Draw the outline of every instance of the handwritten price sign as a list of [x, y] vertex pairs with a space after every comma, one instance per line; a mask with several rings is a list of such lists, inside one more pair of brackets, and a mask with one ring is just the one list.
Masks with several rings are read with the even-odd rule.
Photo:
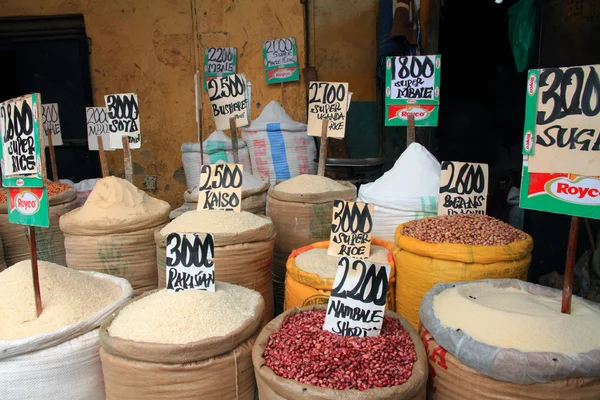
[[243, 175], [243, 164], [226, 164], [222, 164], [202, 165], [200, 174], [200, 178], [198, 200], [198, 210], [224, 210], [228, 211], [241, 212], [242, 187]]
[[244, 74], [233, 75], [211, 79], [208, 83], [208, 92], [211, 104], [215, 125], [218, 130], [225, 130], [230, 128], [229, 120], [232, 116], [236, 118], [236, 124], [237, 128], [249, 125], [249, 110], [247, 96], [247, 83]]
[[186, 290], [203, 290], [215, 292], [214, 259], [214, 238], [212, 234], [185, 233], [172, 233], [167, 236], [166, 257], [166, 279], [168, 291], [175, 292]]
[[116, 94], [106, 95], [105, 98], [108, 120], [108, 124], [110, 132], [110, 147], [113, 149], [123, 149], [122, 137], [127, 135], [131, 149], [139, 149], [141, 145], [138, 98], [136, 93], [129, 93], [127, 94]]
[[228, 76], [236, 73], [236, 65], [237, 53], [236, 48], [232, 47], [223, 48], [219, 47], [219, 48], [205, 48], [204, 67], [204, 88], [207, 89], [207, 82], [216, 77]]
[[308, 134], [311, 136], [320, 136], [322, 120], [327, 119], [329, 121], [327, 137], [341, 138], [345, 137], [346, 118], [348, 103], [349, 92], [347, 83], [319, 82], [311, 82], [309, 88], [309, 98], [308, 107], [309, 111], [308, 126]]
[[296, 44], [296, 41], [294, 37], [263, 41], [263, 54], [266, 77], [267, 84], [295, 81], [299, 80], [299, 71]]
[[445, 161], [441, 163], [440, 190], [438, 205], [438, 215], [471, 214], [486, 214], [488, 187], [488, 165], [484, 164], [461, 162]]
[[368, 258], [370, 254], [371, 237], [371, 233], [373, 226], [373, 220], [374, 206], [371, 204], [354, 202], [339, 200], [334, 200], [332, 226], [328, 254], [334, 256], [351, 256], [357, 258]]

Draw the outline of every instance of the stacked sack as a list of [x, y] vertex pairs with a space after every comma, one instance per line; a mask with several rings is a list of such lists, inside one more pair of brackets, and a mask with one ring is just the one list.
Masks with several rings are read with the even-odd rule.
[[272, 219], [277, 235], [275, 243], [273, 266], [273, 286], [275, 301], [275, 314], [277, 315], [283, 311], [287, 259], [294, 250], [316, 242], [330, 239], [332, 214], [333, 212], [333, 200], [340, 200], [353, 201], [356, 196], [356, 188], [352, 183], [335, 181], [329, 178], [312, 175], [301, 175], [278, 184], [269, 189], [267, 204], [267, 215]]
[[167, 223], [170, 207], [168, 203], [151, 197], [124, 179], [110, 176], [98, 181], [83, 207], [65, 214], [60, 220], [60, 228], [65, 236], [65, 242], [67, 266], [75, 269], [101, 272], [127, 279], [133, 286], [135, 296], [157, 287], [157, 279], [156, 270], [157, 266], [153, 232]]
[[100, 354], [105, 383], [107, 400], [176, 398], [181, 399], [253, 399], [256, 388], [252, 360], [252, 348], [260, 327], [264, 310], [264, 303], [259, 293], [250, 289], [217, 281], [214, 293], [194, 290], [171, 292], [164, 289], [147, 293], [122, 309], [103, 324], [100, 333], [101, 349]]
[[38, 261], [42, 314], [37, 318], [31, 263], [28, 259], [0, 272], [0, 391], [2, 400], [40, 399], [85, 400], [105, 400], [105, 393], [99, 354], [100, 346], [98, 328], [107, 317], [132, 297], [133, 291], [130, 284], [124, 279], [93, 272], [81, 272], [43, 261]]
[[277, 181], [286, 180], [302, 174], [315, 174], [317, 170], [316, 160], [316, 146], [312, 137], [307, 136], [307, 125], [294, 121], [276, 101], [271, 101], [263, 110], [259, 117], [248, 126], [242, 129], [242, 137], [248, 146], [253, 167], [252, 171], [255, 175], [269, 177], [271, 184], [275, 184]]
[[562, 291], [514, 279], [495, 279], [471, 282], [439, 283], [424, 296], [420, 311], [422, 326], [420, 333], [427, 352], [430, 371], [430, 395], [433, 400], [474, 400], [567, 399], [594, 400], [600, 397], [600, 306], [576, 296], [572, 298], [570, 315], [561, 313]]
[[398, 225], [413, 220], [437, 215], [437, 205], [440, 183], [440, 164], [430, 152], [418, 143], [412, 143], [401, 155], [392, 168], [376, 181], [361, 185], [358, 195], [358, 201], [374, 205], [373, 227], [372, 236], [388, 241], [393, 241], [395, 231]]
[[[200, 144], [196, 142], [191, 142], [183, 143], [181, 147], [182, 155], [182, 159], [188, 190], [192, 190], [199, 185], [200, 173], [200, 166], [206, 164], [214, 164], [220, 161], [227, 163], [233, 163], [234, 159], [231, 139], [224, 133], [220, 131], [214, 131], [203, 143], [203, 155], [200, 151]], [[239, 163], [243, 164], [245, 172], [252, 173], [252, 168], [248, 148], [245, 141], [238, 139], [238, 155]]]
[[[49, 198], [49, 228], [35, 227], [37, 258], [41, 260], [51, 262], [62, 265], [66, 265], [64, 237], [59, 227], [59, 219], [63, 215], [79, 206], [76, 189], [67, 185], [47, 181], [47, 191]], [[0, 236], [2, 241], [6, 265], [8, 266], [30, 258], [30, 253], [28, 226], [8, 223], [8, 211], [6, 199], [6, 190], [0, 190]]]

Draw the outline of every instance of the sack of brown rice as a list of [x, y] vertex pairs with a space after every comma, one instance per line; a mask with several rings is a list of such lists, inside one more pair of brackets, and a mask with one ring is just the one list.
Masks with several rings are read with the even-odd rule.
[[[49, 228], [34, 227], [36, 236], [36, 246], [38, 259], [62, 265], [66, 265], [64, 237], [59, 227], [59, 220], [61, 216], [79, 206], [76, 189], [68, 185], [47, 181], [47, 191], [49, 198]], [[29, 243], [29, 227], [8, 222], [8, 212], [5, 189], [0, 189], [0, 236], [3, 242], [4, 256], [8, 266], [30, 258]]]
[[227, 211], [205, 210], [187, 212], [172, 221], [166, 226], [155, 233], [157, 263], [158, 267], [158, 280], [160, 289], [166, 287], [166, 238], [171, 233], [212, 233], [214, 237], [215, 252], [214, 256], [215, 270], [215, 279], [256, 290], [263, 296], [265, 303], [264, 323], [271, 321], [273, 314], [273, 298], [271, 280], [271, 269], [275, 236], [273, 225], [270, 219], [243, 211], [239, 213]]
[[153, 198], [137, 188], [126, 180], [111, 176], [98, 181], [83, 207], [66, 214], [60, 219], [60, 227], [65, 236], [65, 242], [67, 266], [74, 269], [98, 271], [125, 278], [131, 282], [136, 297], [145, 291], [157, 288], [156, 263], [156, 255], [154, 249], [154, 231], [168, 223], [169, 204], [161, 200]]
[[106, 389], [106, 400], [124, 399], [194, 398], [203, 399], [252, 399], [255, 391], [255, 381], [251, 357], [252, 347], [261, 323], [264, 304], [261, 296], [255, 291], [239, 286], [216, 281], [216, 292], [190, 290], [170, 293], [165, 289], [148, 292], [122, 309], [103, 324], [100, 331], [101, 350], [100, 354]]
[[320, 241], [329, 239], [331, 230], [331, 223], [334, 200], [340, 200], [353, 201], [356, 196], [356, 188], [351, 182], [338, 182], [326, 177], [311, 175], [300, 175], [291, 179], [281, 182], [270, 188], [268, 193], [266, 214], [272, 219], [277, 235], [274, 251], [273, 274], [273, 284], [276, 315], [282, 312], [284, 305], [284, 285], [287, 259], [293, 250]]
[[12, 266], [0, 273], [0, 396], [3, 400], [40, 399], [89, 400], [104, 399], [105, 395], [99, 355], [99, 343], [98, 328], [109, 315], [132, 297], [133, 291], [130, 284], [124, 279], [98, 273], [77, 271], [51, 263], [38, 261], [39, 276], [42, 305], [42, 314], [37, 318], [32, 280], [31, 261], [25, 260]]

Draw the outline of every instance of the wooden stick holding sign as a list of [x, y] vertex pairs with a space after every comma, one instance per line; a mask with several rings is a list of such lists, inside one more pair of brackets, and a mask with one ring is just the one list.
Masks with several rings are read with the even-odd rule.
[[408, 115], [407, 130], [407, 147], [414, 143], [416, 139], [416, 134], [414, 114], [412, 114], [412, 113]]
[[574, 268], [576, 256], [580, 218], [572, 215], [569, 233], [566, 263], [562, 296], [561, 312], [567, 314], [571, 314], [571, 303], [573, 288]]
[[56, 160], [52, 136], [53, 136], [52, 132], [49, 128], [46, 132], [47, 132], [48, 144], [50, 158], [53, 180], [56, 182], [60, 181], [59, 180], [59, 176], [58, 176]]
[[322, 119], [319, 151], [318, 169], [317, 174], [319, 176], [325, 176], [326, 162], [327, 155], [328, 149], [328, 138], [327, 136], [329, 121], [328, 119]]
[[234, 164], [238, 164], [239, 162], [238, 145], [238, 139], [236, 121], [236, 119], [237, 118], [233, 117], [229, 119], [231, 136], [232, 144], [233, 156]]
[[360, 259], [365, 259], [370, 256], [371, 238], [371, 233], [373, 226], [373, 221], [374, 205], [365, 203], [340, 200], [334, 200], [333, 207], [332, 226], [328, 251], [328, 255], [335, 256], [348, 256]]
[[133, 172], [132, 159], [132, 155], [128, 136], [122, 136], [122, 142], [124, 157], [124, 171], [126, 180], [133, 184], [134, 179]]
[[488, 165], [484, 164], [463, 162], [447, 161], [441, 162], [440, 188], [438, 206], [438, 215], [475, 214], [486, 214], [488, 190]]
[[97, 139], [98, 144], [99, 156], [101, 167], [102, 178], [109, 176], [109, 174], [107, 164], [106, 154], [104, 148], [104, 142], [102, 136], [98, 136]]
[[41, 294], [39, 280], [39, 274], [37, 258], [36, 242], [35, 229], [32, 225], [28, 227], [29, 231], [30, 251], [32, 270], [32, 275], [34, 291], [37, 317], [41, 315], [42, 311]]
[[203, 148], [202, 117], [202, 107], [200, 95], [201, 91], [200, 82], [200, 73], [198, 70], [195, 75], [195, 97], [196, 113], [196, 117], [198, 133], [198, 138], [200, 149], [200, 165], [204, 164], [203, 155], [204, 155]]

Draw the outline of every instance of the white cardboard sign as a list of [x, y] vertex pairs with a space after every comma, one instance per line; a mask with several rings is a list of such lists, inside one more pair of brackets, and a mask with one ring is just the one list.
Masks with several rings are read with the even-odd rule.
[[473, 214], [486, 214], [488, 191], [488, 164], [448, 161], [443, 161], [441, 164], [440, 189], [438, 203], [438, 215]]
[[228, 76], [212, 78], [207, 84], [208, 92], [211, 104], [212, 112], [217, 130], [226, 130], [230, 128], [229, 119], [235, 116], [237, 128], [249, 125], [248, 101], [246, 93], [247, 91], [247, 84], [244, 74], [234, 74]]
[[214, 236], [211, 234], [197, 233], [171, 233], [167, 236], [166, 249], [166, 283], [168, 292], [176, 292], [186, 290], [203, 290], [215, 292], [214, 259]]
[[122, 136], [129, 136], [130, 149], [139, 149], [141, 146], [141, 139], [139, 113], [138, 98], [136, 93], [126, 93], [124, 94], [115, 94], [105, 95], [105, 103], [107, 111], [109, 129], [110, 131], [110, 147], [113, 149], [122, 149]]
[[234, 164], [220, 163], [218, 164], [206, 164], [201, 166], [199, 187], [198, 194], [198, 210], [223, 210], [228, 211], [241, 212], [242, 191], [243, 177], [243, 164]]
[[308, 134], [311, 136], [321, 136], [321, 130], [322, 120], [329, 119], [327, 137], [339, 138], [343, 138], [345, 134], [346, 122], [346, 115], [349, 108], [349, 98], [348, 83], [324, 82], [310, 82], [309, 89], [308, 111], [309, 115], [308, 120]]
[[88, 147], [90, 151], [99, 151], [98, 142], [98, 137], [101, 136], [103, 140], [103, 147], [105, 151], [111, 151], [110, 144], [110, 132], [108, 122], [107, 111], [105, 107], [86, 107], [87, 134], [88, 140]]
[[334, 200], [333, 207], [332, 225], [328, 250], [328, 255], [335, 256], [348, 256], [360, 259], [365, 259], [370, 256], [370, 252], [372, 235], [374, 206], [368, 203], [339, 200]]
[[42, 118], [44, 133], [45, 147], [49, 147], [49, 142], [47, 133], [49, 129], [52, 133], [53, 146], [59, 146], [63, 145], [60, 123], [58, 103], [50, 103], [48, 104], [42, 104]]

